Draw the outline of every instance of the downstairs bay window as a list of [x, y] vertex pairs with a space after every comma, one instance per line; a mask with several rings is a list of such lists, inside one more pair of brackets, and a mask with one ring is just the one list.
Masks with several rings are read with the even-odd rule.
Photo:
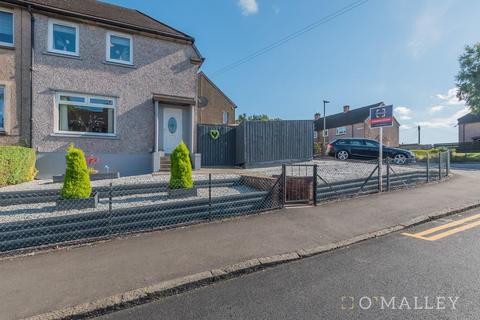
[[115, 125], [116, 119], [116, 104], [114, 98], [62, 93], [58, 93], [56, 97], [57, 127], [56, 132], [60, 133], [89, 135], [112, 136], [116, 134]]

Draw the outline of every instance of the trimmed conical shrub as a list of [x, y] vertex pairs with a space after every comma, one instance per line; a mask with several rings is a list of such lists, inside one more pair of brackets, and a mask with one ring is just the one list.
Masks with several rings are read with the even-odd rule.
[[83, 151], [71, 145], [68, 150], [66, 156], [66, 171], [63, 186], [61, 192], [61, 196], [65, 199], [84, 199], [90, 197], [92, 190], [90, 182], [89, 172]]
[[171, 172], [169, 185], [170, 189], [188, 189], [193, 188], [192, 168], [190, 158], [190, 154], [189, 150], [183, 141], [182, 141], [175, 149], [170, 156], [171, 164]]

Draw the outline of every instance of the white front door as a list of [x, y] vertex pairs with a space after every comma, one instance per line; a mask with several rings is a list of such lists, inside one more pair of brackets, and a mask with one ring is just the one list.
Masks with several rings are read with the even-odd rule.
[[178, 146], [182, 139], [182, 109], [164, 108], [163, 126], [164, 138], [164, 151], [168, 154], [172, 153], [174, 149]]

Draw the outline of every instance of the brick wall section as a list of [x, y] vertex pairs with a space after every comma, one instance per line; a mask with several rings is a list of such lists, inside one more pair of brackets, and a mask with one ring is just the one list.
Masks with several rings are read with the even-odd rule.
[[235, 124], [235, 104], [230, 101], [221, 90], [217, 87], [202, 73], [199, 74], [198, 92], [198, 96], [205, 96], [208, 100], [208, 106], [198, 109], [197, 118], [198, 123], [203, 124], [223, 124], [223, 112], [228, 112], [228, 124]]
[[[378, 140], [379, 130], [377, 129], [370, 129], [369, 121], [368, 119], [364, 122], [346, 126], [346, 133], [342, 135], [336, 135], [336, 128], [332, 128], [328, 129], [328, 136], [326, 140], [328, 143], [332, 142], [337, 139], [346, 138], [365, 138], [369, 139]], [[383, 142], [386, 146], [395, 147], [399, 147], [399, 124], [395, 121], [394, 125], [383, 129]], [[322, 132], [320, 130], [317, 135], [317, 140], [319, 143], [323, 142]]]
[[30, 121], [30, 70], [29, 70], [31, 51], [29, 32], [22, 33], [21, 30], [29, 30], [30, 26], [30, 16], [28, 12], [18, 7], [6, 7], [0, 3], [0, 7], [13, 10], [14, 16], [14, 47], [0, 47], [0, 85], [5, 87], [4, 115], [5, 123], [5, 132], [0, 132], [0, 145], [29, 145]]

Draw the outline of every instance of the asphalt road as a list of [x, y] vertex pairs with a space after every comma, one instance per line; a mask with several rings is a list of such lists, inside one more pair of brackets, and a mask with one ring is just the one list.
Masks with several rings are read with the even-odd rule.
[[478, 294], [480, 285], [480, 245], [478, 240], [480, 235], [480, 209], [461, 215], [453, 216], [409, 229], [402, 232], [410, 235], [397, 233], [364, 242], [325, 254], [282, 265], [262, 271], [128, 309], [105, 315], [99, 318], [120, 320], [133, 319], [344, 319], [480, 319], [480, 299]]

